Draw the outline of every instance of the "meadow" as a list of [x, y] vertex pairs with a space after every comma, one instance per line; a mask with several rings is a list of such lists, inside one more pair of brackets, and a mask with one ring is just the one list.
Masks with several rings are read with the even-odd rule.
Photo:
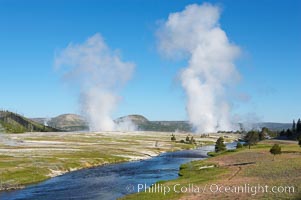
[[[198, 145], [190, 144], [186, 144], [171, 141], [171, 132], [74, 132], [41, 132], [39, 133], [7, 134], [1, 134], [0, 141], [0, 186], [1, 190], [16, 189], [51, 178], [51, 177], [58, 176], [71, 171], [103, 165], [111, 163], [116, 163], [144, 159], [159, 155], [160, 153], [194, 148], [199, 145], [213, 144], [218, 136], [216, 134], [206, 138], [195, 137]], [[177, 141], [184, 140], [189, 133], [176, 133]], [[237, 135], [233, 135], [228, 141], [236, 139]]]
[[[171, 190], [168, 194], [143, 192], [126, 196], [122, 199], [126, 200], [145, 199], [143, 200], [154, 199], [181, 199], [185, 200], [208, 199], [272, 199], [300, 199], [301, 195], [300, 191], [301, 185], [301, 147], [294, 141], [270, 140], [265, 140], [248, 149], [247, 147], [233, 151], [228, 151], [205, 160], [199, 161], [195, 161], [182, 165], [179, 170], [179, 178], [174, 180], [160, 182], [160, 183], [171, 188], [180, 183], [181, 187], [188, 188], [194, 185], [194, 188], [199, 188], [199, 191], [184, 191], [182, 192]], [[280, 144], [282, 151], [282, 155], [277, 155], [273, 161], [273, 156], [269, 151], [273, 144]], [[269, 187], [264, 191], [260, 186]], [[226, 187], [232, 189], [225, 193]], [[245, 193], [240, 187], [246, 187]], [[218, 192], [217, 187], [222, 188]]]

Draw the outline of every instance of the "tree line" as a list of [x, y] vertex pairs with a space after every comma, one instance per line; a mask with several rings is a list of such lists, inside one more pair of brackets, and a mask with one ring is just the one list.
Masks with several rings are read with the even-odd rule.
[[301, 122], [300, 118], [297, 120], [297, 124], [294, 119], [293, 122], [292, 127], [291, 129], [283, 130], [280, 132], [280, 136], [285, 137], [287, 137], [289, 139], [295, 139], [300, 140], [301, 134]]

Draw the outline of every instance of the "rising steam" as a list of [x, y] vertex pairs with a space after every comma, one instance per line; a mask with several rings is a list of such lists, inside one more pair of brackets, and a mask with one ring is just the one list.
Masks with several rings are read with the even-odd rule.
[[88, 121], [90, 126], [90, 130], [97, 131], [110, 131], [118, 129], [110, 116], [116, 107], [119, 101], [118, 90], [130, 79], [134, 69], [134, 64], [129, 62], [123, 62], [117, 52], [112, 51], [106, 44], [100, 34], [96, 34], [81, 44], [70, 44], [57, 55], [55, 59], [55, 66], [62, 72], [64, 80], [73, 85], [79, 86], [80, 90], [80, 103], [82, 114]]
[[187, 96], [187, 104], [186, 108], [188, 113], [189, 120], [194, 126], [198, 132], [215, 132], [218, 130], [231, 130], [232, 126], [230, 118], [230, 107], [224, 90], [239, 78], [239, 74], [235, 68], [234, 61], [240, 51], [238, 47], [230, 43], [225, 32], [221, 28], [219, 24], [220, 11], [219, 7], [206, 3], [201, 5], [194, 4], [186, 7], [183, 11], [170, 14], [167, 21], [163, 22], [158, 31], [159, 47], [160, 52], [167, 57], [188, 58], [188, 65], [180, 74], [180, 79]]

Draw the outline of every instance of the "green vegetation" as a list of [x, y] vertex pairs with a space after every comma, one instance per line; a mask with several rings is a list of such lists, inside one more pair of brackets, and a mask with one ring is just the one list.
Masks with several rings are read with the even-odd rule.
[[285, 130], [284, 129], [280, 132], [280, 136], [287, 137], [287, 139], [298, 140], [301, 136], [301, 122], [300, 117], [297, 122], [296, 124], [294, 119], [293, 122], [292, 127]]
[[301, 132], [301, 121], [299, 117], [296, 127], [296, 132], [299, 133]]
[[8, 133], [15, 133], [34, 132], [53, 132], [58, 131], [60, 130], [47, 126], [45, 126], [36, 122], [26, 118], [18, 114], [12, 112], [6, 111], [0, 111], [0, 126]]
[[281, 148], [279, 144], [274, 144], [270, 150], [270, 153], [274, 155], [273, 160], [275, 159], [275, 155], [280, 154], [281, 154]]
[[[191, 124], [187, 121], [150, 121], [142, 115], [129, 115], [127, 116], [121, 117], [114, 120], [117, 124], [122, 122], [126, 120], [130, 120], [137, 126], [138, 130], [144, 131], [173, 132], [177, 131], [180, 132], [192, 132], [193, 128]], [[62, 130], [67, 131], [76, 131], [87, 130], [89, 129], [88, 124], [81, 116], [74, 114], [64, 114], [50, 119], [44, 118], [33, 118], [32, 120], [42, 124], [46, 121], [49, 126]], [[260, 127], [266, 127], [270, 129], [268, 133], [271, 137], [276, 137], [279, 130], [280, 132], [283, 128], [286, 129], [292, 126], [288, 123], [257, 123], [253, 126]], [[243, 133], [244, 128], [242, 124], [239, 124], [241, 129]], [[217, 131], [220, 133], [226, 133], [223, 131]], [[240, 131], [236, 131], [235, 133], [240, 133]], [[234, 133], [231, 131], [227, 133]]]
[[[2, 136], [4, 139], [0, 144], [0, 181], [2, 181], [2, 189], [16, 188], [16, 187], [41, 181], [70, 171], [112, 163], [149, 158], [151, 156], [155, 156], [164, 152], [195, 148], [195, 144], [175, 142], [171, 140], [170, 133], [156, 132], [135, 132], [97, 133], [58, 132], [40, 133], [33, 132], [22, 134], [6, 134]], [[197, 140], [198, 144], [212, 144], [212, 137], [217, 138], [213, 135], [209, 138], [202, 138], [195, 136], [195, 139], [191, 137], [190, 140]], [[187, 134], [171, 134], [179, 140], [185, 140]], [[228, 138], [233, 140], [237, 139], [237, 135], [232, 135]]]
[[192, 127], [188, 122], [184, 121], [146, 121], [137, 125], [139, 130], [148, 131], [152, 131], [169, 132], [173, 132], [177, 131], [186, 132], [190, 132], [192, 131]]
[[143, 192], [129, 195], [120, 199], [127, 200], [152, 200], [156, 199], [157, 200], [165, 200], [178, 199], [183, 196], [183, 193], [177, 193], [177, 190], [179, 190], [179, 186], [174, 192], [173, 188], [175, 184], [179, 184], [181, 188], [182, 187], [190, 187], [192, 183], [196, 185], [208, 182], [210, 180], [217, 180], [221, 174], [226, 172], [225, 169], [217, 167], [214, 163], [210, 163], [205, 161], [194, 161], [189, 163], [181, 165], [179, 171], [179, 178], [175, 180], [167, 181], [161, 181], [157, 183], [171, 188], [171, 191], [165, 194], [161, 193], [155, 193]]
[[249, 147], [250, 150], [251, 146], [252, 145], [258, 144], [257, 143], [259, 140], [259, 133], [256, 131], [252, 131], [254, 130], [250, 131], [249, 131], [245, 137], [246, 145], [250, 146]]
[[226, 150], [226, 145], [224, 143], [224, 138], [223, 137], [219, 137], [217, 141], [216, 140], [215, 151], [216, 153], [221, 152]]
[[[194, 200], [201, 199], [265, 199], [269, 200], [278, 199], [300, 199], [301, 193], [298, 189], [301, 187], [301, 159], [300, 157], [301, 151], [296, 142], [276, 140], [265, 140], [259, 142], [250, 149], [243, 147], [239, 150], [232, 151], [225, 151], [218, 154], [214, 157], [204, 160], [187, 163], [180, 167], [179, 176], [177, 180], [163, 181], [158, 182], [166, 186], [171, 186], [178, 184], [185, 186], [192, 184], [200, 188], [208, 187], [212, 184], [217, 184], [225, 186], [242, 186], [246, 183], [252, 186], [259, 185], [268, 185], [270, 189], [273, 186], [289, 186], [294, 187], [295, 192], [285, 193], [258, 192], [254, 195], [243, 193], [212, 193], [207, 188], [206, 192], [194, 193], [176, 193], [172, 191], [165, 195], [162, 193], [147, 193], [143, 192], [129, 195], [121, 199], [129, 200], [152, 199], [167, 200], [180, 199], [190, 199]], [[282, 148], [282, 156], [277, 159], [277, 161], [272, 161], [270, 152], [269, 151], [274, 144], [281, 144]]]
[[176, 138], [173, 132], [171, 136], [171, 141], [178, 143], [184, 144], [188, 144], [191, 148], [195, 146], [196, 144], [197, 146], [197, 143], [193, 136], [191, 136], [191, 138], [188, 136], [186, 136], [185, 140], [181, 139], [180, 141], [176, 141]]
[[174, 134], [172, 134], [171, 141], [176, 141], [176, 138]]

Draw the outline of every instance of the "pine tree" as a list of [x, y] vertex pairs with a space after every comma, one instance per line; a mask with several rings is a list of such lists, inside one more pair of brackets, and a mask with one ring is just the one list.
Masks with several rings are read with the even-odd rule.
[[259, 133], [255, 131], [249, 131], [245, 137], [246, 142], [248, 145], [250, 150], [251, 145], [255, 145], [259, 140]]
[[286, 135], [289, 139], [292, 135], [292, 131], [289, 129], [287, 129], [286, 134]]
[[294, 134], [296, 131], [296, 125], [295, 120], [293, 120], [292, 131]]
[[220, 137], [216, 142], [215, 148], [215, 152], [219, 152], [224, 151], [226, 150], [226, 146], [225, 146], [223, 137]]
[[257, 136], [259, 136], [259, 140], [264, 140], [265, 138], [266, 135], [267, 137], [269, 130], [269, 129], [265, 127], [263, 127], [261, 131], [260, 133], [259, 131], [259, 135]]
[[297, 122], [296, 131], [298, 133], [300, 133], [301, 131], [301, 122], [300, 117]]
[[284, 129], [280, 132], [280, 136], [285, 136], [286, 134], [285, 130]]
[[191, 144], [196, 144], [196, 141], [193, 136], [192, 136], [189, 142]]

